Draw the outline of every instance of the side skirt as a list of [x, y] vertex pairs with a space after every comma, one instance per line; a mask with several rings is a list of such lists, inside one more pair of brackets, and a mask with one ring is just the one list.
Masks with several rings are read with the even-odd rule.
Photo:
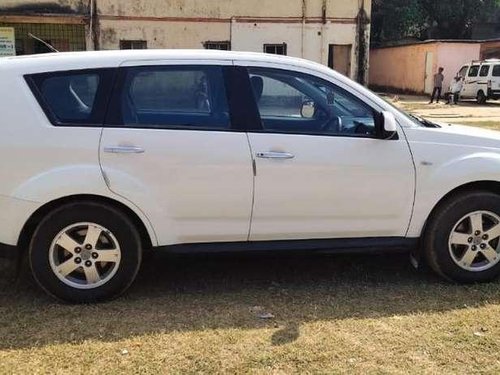
[[152, 250], [175, 254], [208, 253], [281, 252], [299, 252], [336, 253], [364, 253], [407, 252], [415, 251], [418, 248], [419, 238], [391, 237], [368, 237], [366, 238], [320, 239], [302, 240], [257, 241], [228, 242], [200, 243], [180, 244], [156, 247]]

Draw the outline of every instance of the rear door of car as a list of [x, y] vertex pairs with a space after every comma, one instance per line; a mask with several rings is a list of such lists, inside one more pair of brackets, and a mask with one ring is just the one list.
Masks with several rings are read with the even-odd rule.
[[103, 172], [110, 189], [129, 200], [145, 213], [152, 223], [160, 245], [182, 243], [247, 240], [249, 228], [253, 189], [253, 173], [251, 156], [245, 132], [234, 131], [231, 122], [224, 80], [224, 70], [231, 65], [231, 61], [179, 61], [130, 62], [121, 66], [102, 136], [100, 148], [100, 158]]

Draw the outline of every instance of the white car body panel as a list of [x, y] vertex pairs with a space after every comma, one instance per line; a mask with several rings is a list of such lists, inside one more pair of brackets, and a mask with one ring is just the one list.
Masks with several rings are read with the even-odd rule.
[[454, 189], [465, 184], [478, 181], [500, 181], [500, 132], [464, 126], [442, 124], [442, 128], [417, 128], [407, 129], [406, 132], [414, 158], [417, 171], [417, 186], [415, 200], [415, 207], [408, 233], [408, 237], [416, 237], [420, 235], [430, 212], [445, 195]]
[[[349, 237], [420, 236], [428, 215], [443, 196], [461, 185], [476, 181], [500, 181], [500, 134], [461, 127], [426, 128], [417, 125], [376, 95], [325, 66], [299, 59], [261, 54], [214, 51], [148, 50], [47, 54], [43, 56], [6, 58], [0, 61], [1, 134], [0, 140], [0, 220], [0, 243], [16, 245], [23, 226], [34, 211], [45, 204], [59, 198], [83, 194], [97, 195], [121, 202], [135, 212], [145, 225], [153, 246], [189, 242], [244, 241], [249, 238], [252, 202], [255, 197], [254, 218], [250, 239], [295, 239]], [[305, 72], [330, 81], [353, 93], [375, 108], [393, 112], [399, 125], [399, 141], [249, 133], [126, 129], [52, 126], [23, 78], [24, 74], [54, 71], [185, 62], [198, 64], [229, 64], [277, 67]], [[292, 163], [257, 160], [257, 177], [253, 179], [252, 154], [272, 149], [292, 150], [296, 157]], [[125, 155], [99, 154], [99, 148], [123, 144], [141, 145], [147, 151], [143, 154]], [[333, 199], [328, 200], [330, 191], [337, 192]], [[323, 157], [340, 164], [325, 163]]]
[[[196, 242], [227, 241], [246, 241], [248, 237], [252, 199], [253, 176], [252, 165], [246, 133], [230, 132], [139, 129], [109, 129], [104, 130], [101, 145], [101, 162], [111, 190], [138, 205], [146, 214], [154, 224], [160, 245]], [[109, 145], [121, 145], [132, 144], [144, 148], [145, 152], [141, 154], [116, 154], [103, 152], [103, 148]]]
[[306, 136], [285, 134], [264, 134], [250, 133], [249, 137], [254, 153], [270, 151], [287, 152], [293, 154], [295, 158], [287, 160], [256, 159], [257, 173], [255, 183], [254, 211], [252, 217], [251, 240], [265, 240], [315, 238], [349, 238], [354, 237], [405, 236], [413, 204], [414, 184], [414, 171], [412, 159], [405, 139], [390, 141], [369, 138]]

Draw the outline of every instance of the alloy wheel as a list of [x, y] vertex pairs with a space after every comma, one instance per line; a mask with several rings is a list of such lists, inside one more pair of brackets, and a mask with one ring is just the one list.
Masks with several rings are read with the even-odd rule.
[[500, 217], [494, 213], [484, 210], [470, 213], [461, 218], [455, 225], [450, 233], [448, 243], [450, 255], [455, 263], [464, 270], [475, 272], [484, 271], [493, 267], [500, 261]]
[[60, 231], [55, 237], [51, 244], [49, 252], [49, 263], [54, 274], [66, 285], [79, 289], [91, 289], [96, 288], [106, 283], [113, 278], [119, 268], [121, 257], [121, 252], [119, 244], [115, 236], [106, 228], [95, 223], [87, 222], [80, 222], [68, 226]]

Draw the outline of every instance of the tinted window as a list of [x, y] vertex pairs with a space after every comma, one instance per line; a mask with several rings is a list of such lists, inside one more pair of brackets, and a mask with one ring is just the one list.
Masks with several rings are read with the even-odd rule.
[[268, 69], [253, 68], [249, 70], [251, 83], [259, 110], [264, 130], [291, 133], [322, 134], [332, 135], [341, 134], [376, 135], [374, 110], [362, 101], [344, 90], [328, 82], [309, 75], [287, 71]]
[[500, 76], [500, 65], [495, 65], [493, 68], [492, 75], [496, 77]]
[[120, 40], [120, 49], [124, 50], [125, 49], [147, 49], [147, 41], [141, 40]]
[[472, 66], [469, 71], [468, 76], [471, 77], [476, 77], [478, 74], [479, 70], [479, 66]]
[[490, 67], [489, 65], [485, 65], [481, 66], [481, 67], [479, 75], [480, 77], [484, 77], [488, 76]]
[[205, 42], [204, 44], [204, 48], [206, 49], [225, 50], [231, 50], [231, 45], [229, 41], [224, 41], [222, 42]]
[[[58, 124], [102, 124], [103, 120], [106, 103], [107, 92], [112, 75], [112, 70], [106, 69], [99, 70], [62, 72], [40, 74], [29, 76], [27, 78], [39, 101], [45, 111], [53, 123]], [[98, 99], [100, 91], [103, 100]]]
[[128, 69], [121, 97], [121, 106], [122, 124], [132, 126], [137, 125], [149, 127], [164, 127], [173, 126], [211, 128], [229, 128], [229, 116], [222, 71], [220, 67], [139, 67]]
[[285, 43], [281, 44], [264, 44], [263, 49], [264, 53], [274, 54], [281, 55], [287, 55], [287, 45], [288, 44]]

